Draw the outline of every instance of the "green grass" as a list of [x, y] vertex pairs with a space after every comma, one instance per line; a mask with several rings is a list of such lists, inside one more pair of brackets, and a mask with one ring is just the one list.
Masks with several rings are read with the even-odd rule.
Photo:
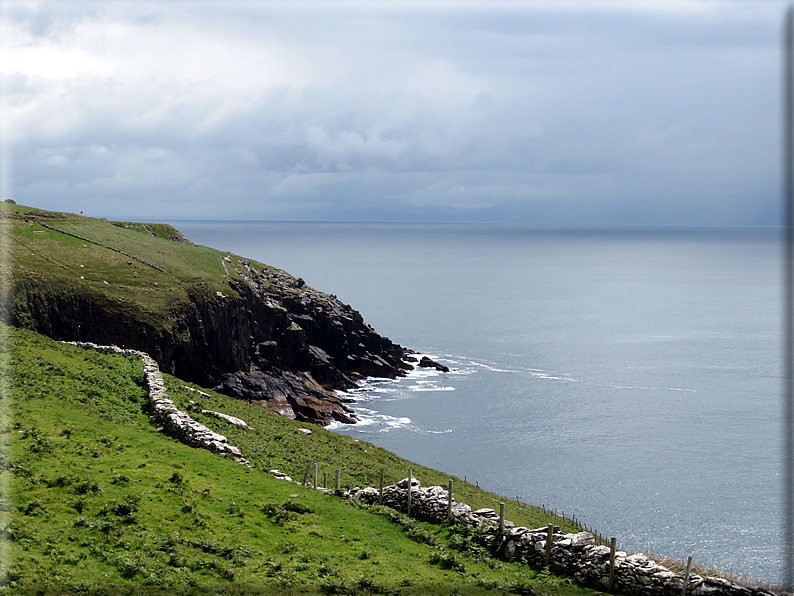
[[[218, 291], [228, 296], [237, 296], [229, 281], [240, 280], [239, 267], [240, 257], [211, 248], [171, 241], [170, 236], [182, 236], [173, 227], [163, 224], [135, 224], [124, 222], [112, 222], [65, 213], [50, 212], [19, 205], [0, 203], [0, 230], [8, 240], [8, 257], [3, 266], [14, 281], [33, 279], [38, 287], [69, 288], [71, 292], [94, 295], [104, 299], [123, 303], [125, 308], [150, 313], [150, 319], [160, 318], [167, 326], [169, 314], [187, 302], [191, 291], [212, 295]], [[88, 242], [44, 227], [37, 222], [85, 238]], [[250, 262], [257, 269], [268, 268], [265, 264]], [[121, 250], [135, 258], [131, 258], [105, 247]], [[139, 260], [155, 265], [167, 273], [145, 264]]]
[[[364, 506], [272, 477], [265, 470], [274, 466], [300, 479], [307, 457], [321, 462], [323, 470], [342, 467], [345, 486], [372, 484], [382, 466], [390, 479], [403, 478], [410, 466], [424, 483], [446, 484], [448, 476], [402, 459], [375, 446], [315, 428], [308, 438], [297, 431], [299, 424], [211, 392], [209, 399], [184, 389], [180, 380], [168, 376], [167, 383], [177, 402], [242, 449], [254, 465], [249, 468], [199, 449], [192, 449], [159, 432], [144, 410], [145, 396], [141, 366], [135, 359], [108, 355], [64, 345], [31, 332], [2, 327], [8, 341], [2, 342], [0, 365], [11, 385], [2, 394], [0, 473], [0, 549], [4, 563], [0, 593], [91, 593], [269, 594], [280, 593], [371, 594], [591, 594], [547, 573], [491, 558], [477, 543], [477, 537], [412, 520], [391, 510]], [[476, 506], [493, 506], [496, 497], [457, 480], [459, 499]], [[512, 510], [508, 504], [509, 518], [523, 525], [543, 525], [548, 521], [530, 507]], [[247, 431], [198, 413], [203, 407], [241, 417], [253, 427]]]
[[[311, 426], [312, 435], [305, 436], [297, 430], [307, 425], [278, 416], [274, 416], [254, 404], [236, 400], [205, 390], [211, 397], [207, 398], [184, 387], [199, 387], [164, 374], [169, 394], [179, 408], [189, 413], [192, 417], [226, 436], [231, 444], [238, 446], [255, 466], [263, 470], [277, 468], [300, 482], [303, 476], [308, 459], [319, 463], [319, 484], [322, 485], [323, 473], [327, 471], [329, 487], [333, 487], [336, 469], [342, 469], [342, 487], [348, 489], [357, 486], [379, 486], [380, 468], [384, 468], [385, 484], [393, 484], [408, 476], [409, 467], [424, 486], [439, 485], [446, 488], [451, 479], [456, 500], [467, 503], [474, 509], [485, 507], [499, 509], [498, 503], [505, 500], [458, 478], [409, 461], [371, 443], [354, 439], [346, 435], [340, 435], [320, 427]], [[532, 528], [545, 526], [550, 518], [567, 531], [579, 531], [578, 526], [527, 504], [506, 501], [506, 517], [518, 525]], [[247, 430], [207, 414], [202, 414], [201, 410], [219, 411], [245, 420], [254, 431]]]

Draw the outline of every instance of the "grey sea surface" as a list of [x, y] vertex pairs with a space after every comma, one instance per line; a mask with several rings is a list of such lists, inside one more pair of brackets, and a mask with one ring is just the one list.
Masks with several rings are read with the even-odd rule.
[[500, 494], [574, 515], [606, 536], [617, 536], [620, 547], [695, 561], [769, 582], [781, 581], [781, 249], [774, 234], [757, 230], [664, 231], [554, 230], [498, 224], [401, 224], [186, 221], [172, 222], [192, 240], [277, 266], [353, 306], [380, 334], [449, 365], [450, 374], [420, 369], [399, 380], [369, 380], [351, 394], [362, 423], [335, 426], [333, 430], [375, 443], [409, 459], [448, 472]]

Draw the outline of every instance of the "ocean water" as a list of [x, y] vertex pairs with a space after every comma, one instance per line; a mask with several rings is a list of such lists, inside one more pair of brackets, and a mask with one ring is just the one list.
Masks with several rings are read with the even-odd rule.
[[282, 268], [355, 307], [380, 334], [449, 365], [450, 373], [420, 369], [399, 380], [370, 380], [350, 393], [362, 423], [335, 426], [334, 430], [377, 444], [410, 459], [466, 479], [500, 494], [574, 515], [606, 536], [616, 536], [620, 547], [696, 561], [769, 582], [781, 581], [781, 250], [774, 236], [758, 231], [668, 231], [544, 230], [525, 226], [458, 224], [394, 224], [180, 221], [175, 225], [193, 241], [240, 254]]

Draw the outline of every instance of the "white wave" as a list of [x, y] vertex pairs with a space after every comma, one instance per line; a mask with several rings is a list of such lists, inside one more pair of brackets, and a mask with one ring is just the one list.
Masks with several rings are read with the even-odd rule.
[[614, 384], [610, 384], [607, 386], [618, 389], [639, 390], [646, 390], [669, 391], [690, 392], [695, 393], [699, 393], [699, 391], [694, 389], [674, 387], [657, 387], [635, 386], [627, 386]]
[[353, 408], [360, 421], [353, 424], [347, 424], [335, 422], [325, 428], [334, 431], [342, 431], [355, 429], [358, 432], [367, 434], [382, 433], [386, 433], [396, 430], [400, 430], [407, 431], [419, 434], [446, 434], [451, 433], [455, 430], [450, 428], [444, 429], [422, 429], [415, 425], [409, 417], [392, 416], [378, 413], [377, 411], [361, 407]]
[[447, 386], [443, 387], [435, 386], [420, 386], [416, 385], [414, 386], [410, 386], [406, 389], [413, 392], [424, 392], [447, 391], [455, 391], [455, 387]]
[[502, 369], [487, 365], [480, 365], [484, 368], [490, 372], [505, 373], [514, 373], [518, 372], [518, 371], [510, 369]]
[[365, 416], [361, 418], [361, 422], [357, 423], [356, 426], [376, 426], [379, 428], [373, 429], [377, 432], [384, 433], [399, 428], [410, 427], [412, 423], [411, 419], [407, 417], [397, 417], [379, 414], [377, 414], [370, 416]]
[[569, 377], [556, 376], [556, 375], [541, 371], [539, 372], [530, 371], [531, 377], [547, 380], [558, 380], [568, 382], [578, 382], [577, 380]]
[[447, 374], [437, 370], [433, 368], [418, 368], [414, 371], [412, 371], [408, 374], [407, 378], [420, 378], [435, 377]]
[[386, 424], [393, 427], [402, 425], [411, 424], [411, 419], [407, 417], [402, 417], [396, 418], [394, 417], [384, 416], [384, 420]]
[[501, 369], [491, 365], [473, 360], [469, 360], [468, 365], [481, 368], [487, 370], [491, 372], [510, 373], [514, 373], [519, 371], [508, 369]]
[[363, 427], [379, 427], [367, 432], [387, 432], [392, 429], [409, 426], [412, 424], [411, 419], [407, 417], [396, 417], [387, 415], [379, 414], [375, 411], [364, 408], [355, 408], [355, 412], [359, 419], [354, 425], [337, 422], [330, 424], [326, 428], [330, 430], [338, 430], [347, 429], [354, 427], [360, 430]]
[[399, 387], [379, 386], [367, 384], [345, 391], [336, 391], [337, 396], [343, 399], [351, 399], [357, 402], [361, 401], [365, 402], [379, 399], [382, 395], [399, 393], [401, 390]]

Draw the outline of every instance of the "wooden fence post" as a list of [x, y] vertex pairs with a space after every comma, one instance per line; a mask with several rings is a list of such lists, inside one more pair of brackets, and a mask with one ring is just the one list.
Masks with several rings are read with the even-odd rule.
[[313, 462], [311, 459], [309, 459], [306, 467], [302, 482], [301, 483], [302, 485], [306, 486], [308, 481]]
[[450, 479], [449, 482], [448, 497], [447, 520], [447, 524], [451, 526], [452, 516], [452, 511], [453, 489], [453, 480]]
[[504, 528], [505, 508], [505, 503], [501, 501], [500, 505], [499, 520], [499, 530], [500, 534], [504, 532]]
[[615, 571], [615, 564], [616, 542], [616, 537], [611, 537], [610, 542], [610, 553], [609, 576], [609, 591], [614, 593]]
[[693, 557], [689, 556], [687, 561], [687, 565], [684, 580], [684, 584], [682, 590], [682, 596], [686, 596], [687, 592], [692, 563], [692, 558]]
[[314, 490], [316, 491], [318, 487], [318, 477], [319, 463], [315, 463], [314, 465], [313, 484]]
[[326, 489], [327, 489], [328, 472], [327, 471], [323, 473], [323, 488]]
[[380, 484], [379, 493], [378, 506], [382, 506], [383, 502], [383, 498], [384, 478], [384, 469], [382, 466], [380, 469]]
[[545, 554], [544, 567], [549, 567], [551, 560], [551, 553], [553, 541], [554, 525], [550, 523], [547, 529], [547, 536], [545, 548]]
[[335, 489], [340, 491], [341, 487], [341, 469], [336, 469], [335, 472]]

